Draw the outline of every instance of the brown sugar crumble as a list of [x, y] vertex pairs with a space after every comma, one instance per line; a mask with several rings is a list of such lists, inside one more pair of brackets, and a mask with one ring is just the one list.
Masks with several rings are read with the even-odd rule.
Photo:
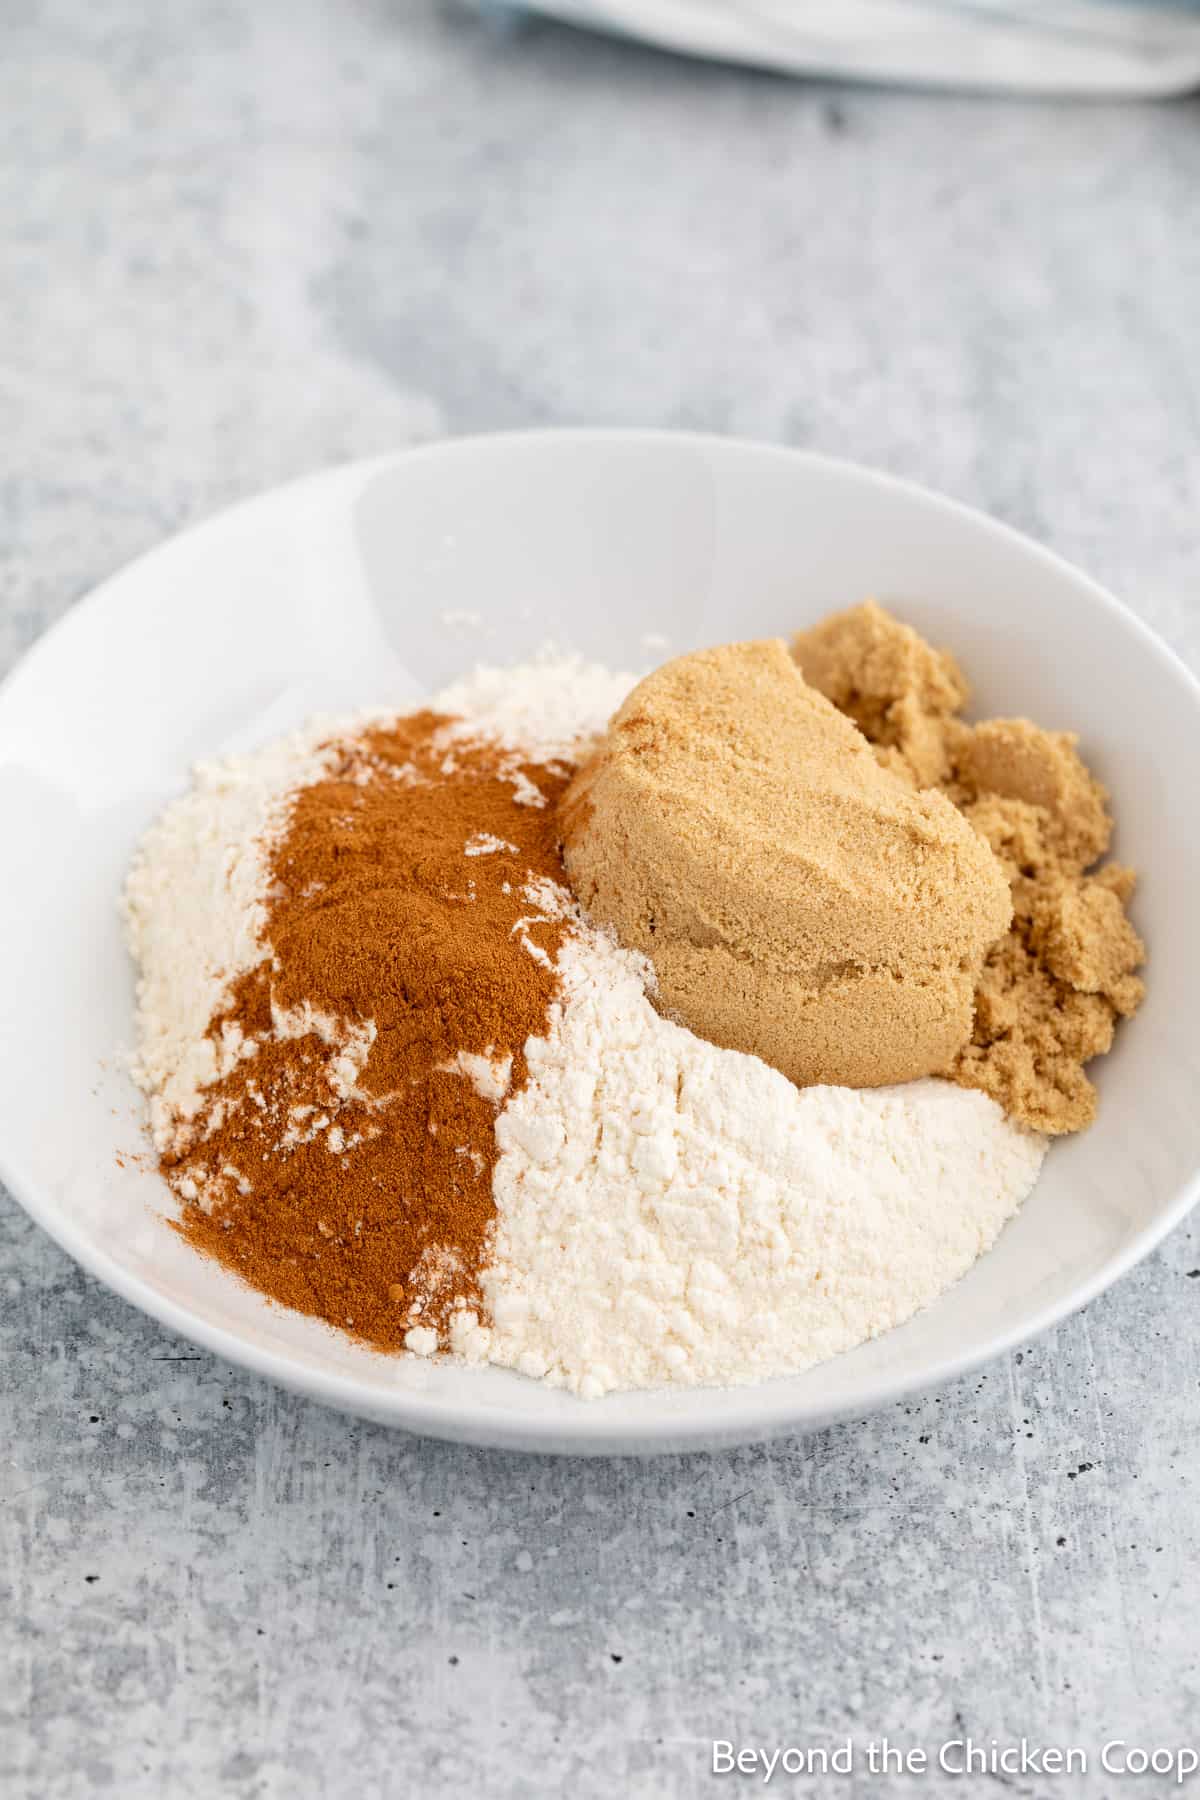
[[968, 683], [950, 654], [933, 648], [872, 601], [827, 619], [795, 637], [791, 647], [805, 679], [859, 726], [883, 765], [919, 789], [936, 788], [946, 795], [988, 843], [1011, 885], [1013, 923], [989, 952], [977, 985], [972, 1035], [944, 1070], [955, 1082], [987, 1092], [1020, 1122], [1045, 1133], [1060, 1134], [1086, 1127], [1096, 1114], [1096, 1093], [1083, 1065], [1111, 1049], [1116, 1021], [1135, 1012], [1145, 992], [1136, 971], [1145, 959], [1144, 945], [1124, 912], [1136, 884], [1133, 869], [1102, 861], [1113, 832], [1107, 793], [1083, 764], [1072, 733], [1047, 731], [1021, 717], [968, 724], [959, 716], [968, 699]]

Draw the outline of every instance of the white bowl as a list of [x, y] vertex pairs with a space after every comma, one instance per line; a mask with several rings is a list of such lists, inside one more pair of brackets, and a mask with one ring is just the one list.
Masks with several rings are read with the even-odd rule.
[[[0, 1174], [30, 1213], [86, 1268], [147, 1313], [213, 1351], [318, 1399], [389, 1424], [472, 1442], [574, 1452], [648, 1451], [739, 1442], [865, 1413], [911, 1390], [945, 1381], [1061, 1320], [1142, 1258], [1195, 1199], [1200, 1169], [1200, 957], [1194, 923], [1200, 875], [1194, 820], [1200, 744], [1200, 686], [1142, 625], [1079, 573], [1009, 530], [935, 496], [864, 470], [802, 453], [690, 436], [572, 431], [457, 442], [329, 472], [248, 503], [176, 539], [108, 582], [43, 638], [0, 691], [0, 830], [6, 853], [0, 919], [5, 1025], [0, 1051]], [[1037, 1188], [996, 1248], [952, 1291], [904, 1327], [810, 1372], [753, 1388], [652, 1392], [584, 1402], [504, 1372], [380, 1356], [266, 1302], [180, 1243], [165, 1222], [170, 1197], [141, 1154], [138, 1100], [121, 1063], [132, 1034], [132, 978], [117, 925], [116, 896], [135, 839], [199, 757], [253, 745], [321, 710], [413, 701], [475, 660], [511, 661], [552, 639], [614, 665], [642, 667], [670, 649], [789, 631], [870, 593], [883, 598], [966, 665], [981, 713], [1020, 713], [1080, 732], [1085, 756], [1114, 793], [1119, 853], [1145, 873], [1134, 915], [1150, 946], [1149, 999], [1099, 1066], [1100, 1116], [1092, 1130], [1052, 1148]]]

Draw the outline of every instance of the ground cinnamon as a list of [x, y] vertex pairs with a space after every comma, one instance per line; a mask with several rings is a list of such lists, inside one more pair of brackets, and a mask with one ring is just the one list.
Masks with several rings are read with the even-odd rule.
[[332, 774], [299, 792], [271, 860], [272, 896], [263, 937], [272, 954], [238, 982], [210, 1034], [236, 1025], [256, 1049], [209, 1090], [189, 1148], [164, 1160], [164, 1172], [184, 1204], [178, 1230], [274, 1300], [348, 1330], [381, 1348], [431, 1349], [455, 1306], [479, 1303], [476, 1276], [493, 1216], [494, 1120], [507, 1094], [525, 1082], [525, 1040], [543, 1029], [558, 984], [553, 965], [562, 927], [528, 896], [530, 882], [562, 880], [553, 808], [566, 777], [562, 770], [517, 760], [491, 745], [447, 743], [444, 718], [421, 712], [347, 742]]

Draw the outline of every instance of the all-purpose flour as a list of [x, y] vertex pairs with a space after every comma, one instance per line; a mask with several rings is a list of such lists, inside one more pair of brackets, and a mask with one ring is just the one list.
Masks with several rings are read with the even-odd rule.
[[[564, 890], [529, 893], [531, 917], [565, 910], [573, 925], [557, 964], [562, 983], [545, 1038], [528, 1042], [529, 1081], [497, 1113], [496, 1223], [482, 1286], [492, 1317], [457, 1316], [452, 1347], [471, 1360], [492, 1360], [587, 1395], [666, 1382], [735, 1383], [797, 1370], [898, 1324], [951, 1285], [987, 1249], [1035, 1181], [1045, 1147], [982, 1095], [933, 1080], [881, 1090], [798, 1089], [757, 1059], [716, 1048], [658, 1014], [648, 997], [650, 966], [580, 920]], [[137, 1077], [148, 1093], [159, 1147], [198, 1109], [204, 1087], [255, 1046], [204, 1035], [235, 978], [272, 953], [262, 942], [269, 844], [295, 790], [326, 772], [329, 740], [358, 730], [376, 714], [322, 723], [266, 750], [207, 766], [148, 834], [127, 884], [129, 942], [140, 965]], [[521, 786], [520, 755], [572, 762], [626, 693], [631, 680], [576, 661], [548, 661], [479, 673], [429, 702], [461, 720], [444, 734], [448, 758], [462, 741], [480, 737], [514, 752], [514, 798], [538, 806], [544, 797]], [[320, 1036], [344, 1048], [350, 1085], [370, 1054], [372, 1021], [320, 1019]], [[508, 1076], [474, 1058], [461, 1074], [503, 1099]], [[502, 840], [463, 842], [464, 884]], [[353, 1146], [330, 1132], [331, 1177]], [[411, 1347], [432, 1352], [435, 1333]], [[546, 956], [529, 934], [528, 953]]]
[[1037, 1179], [1045, 1141], [1011, 1124], [990, 1098], [935, 1079], [868, 1091], [826, 1086], [800, 1090], [758, 1059], [710, 1045], [657, 1013], [647, 997], [647, 966], [587, 928], [559, 956], [564, 988], [546, 1039], [526, 1046], [531, 1079], [499, 1115], [494, 1258], [483, 1284], [495, 1321], [490, 1331], [463, 1320], [455, 1347], [584, 1394], [666, 1383], [734, 1384], [799, 1370], [900, 1324], [958, 1280], [995, 1239]]
[[135, 1080], [149, 1096], [151, 1130], [160, 1151], [168, 1146], [177, 1123], [195, 1117], [203, 1088], [225, 1074], [245, 1048], [235, 1030], [210, 1039], [206, 1028], [236, 979], [264, 957], [260, 936], [266, 913], [267, 849], [296, 789], [324, 774], [329, 758], [320, 748], [328, 731], [315, 725], [248, 754], [197, 764], [191, 788], [167, 807], [145, 835], [127, 878], [123, 901], [127, 940], [139, 970], [137, 989], [138, 1051], [131, 1068]]

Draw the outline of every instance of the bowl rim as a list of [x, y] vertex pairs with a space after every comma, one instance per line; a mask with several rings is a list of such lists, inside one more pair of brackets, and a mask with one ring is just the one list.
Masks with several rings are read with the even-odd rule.
[[[444, 1440], [551, 1454], [640, 1455], [703, 1450], [802, 1434], [952, 1383], [992, 1360], [1042, 1335], [1105, 1291], [1151, 1252], [1200, 1200], [1200, 1164], [1160, 1210], [1092, 1275], [1012, 1326], [997, 1330], [979, 1345], [941, 1358], [920, 1374], [878, 1378], [868, 1399], [799, 1403], [782, 1388], [787, 1377], [737, 1389], [746, 1402], [735, 1420], [646, 1418], [607, 1423], [604, 1401], [580, 1401], [578, 1418], [511, 1416], [504, 1409], [412, 1390], [368, 1387], [352, 1375], [326, 1370], [245, 1338], [149, 1286], [54, 1207], [12, 1165], [0, 1138], [0, 1180], [29, 1217], [89, 1274], [161, 1325], [229, 1362], [343, 1412]], [[1069, 561], [1002, 521], [923, 485], [844, 457], [747, 438], [649, 428], [561, 426], [452, 437], [327, 466], [219, 509], [148, 549], [92, 588], [41, 634], [0, 682], [0, 725], [8, 698], [84, 616], [108, 604], [115, 588], [196, 537], [223, 530], [255, 509], [302, 500], [305, 490], [357, 482], [414, 459], [451, 461], [487, 451], [503, 453], [554, 443], [564, 447], [677, 445], [712, 457], [804, 467], [885, 491], [966, 523], [986, 540], [1006, 542], [1058, 579], [1070, 581], [1095, 605], [1117, 618], [1190, 698], [1200, 723], [1200, 682], [1179, 656], [1127, 606]]]

